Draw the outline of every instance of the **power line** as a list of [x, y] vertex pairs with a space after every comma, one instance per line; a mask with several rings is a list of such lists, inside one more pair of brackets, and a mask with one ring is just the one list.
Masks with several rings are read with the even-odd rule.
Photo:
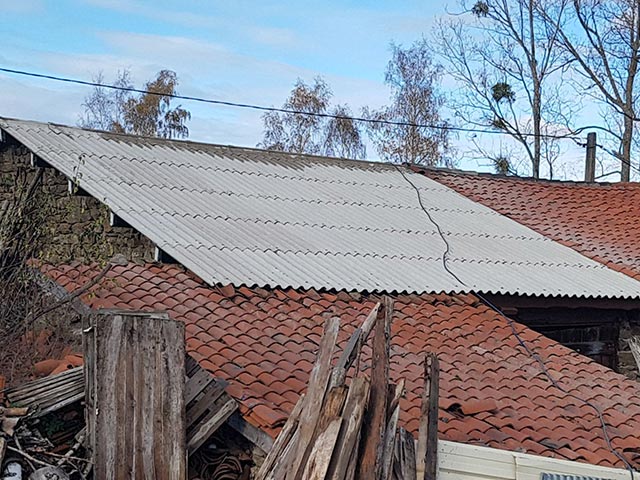
[[[173, 94], [168, 94], [130, 87], [119, 86], [71, 78], [0, 67], [0, 72], [24, 76], [86, 86], [166, 97], [209, 104], [255, 110], [265, 112], [312, 116], [322, 118], [327, 118], [352, 121], [371, 124], [379, 124], [393, 126], [422, 128], [467, 133], [492, 134], [514, 136], [505, 131], [460, 127], [451, 125], [431, 124], [424, 124], [362, 117], [338, 115], [327, 113], [308, 112], [291, 109], [273, 107], [192, 96]], [[572, 134], [563, 135], [539, 134], [538, 138], [559, 139], [570, 139], [574, 140], [580, 138]], [[536, 137], [535, 133], [518, 133], [522, 137]]]
[[[590, 401], [582, 398], [566, 390], [552, 375], [545, 362], [537, 353], [533, 351], [521, 336], [515, 326], [515, 322], [498, 307], [481, 294], [474, 291], [474, 294], [486, 305], [507, 321], [512, 333], [520, 345], [531, 358], [537, 362], [542, 372], [553, 386], [568, 396], [593, 409], [596, 413], [600, 423], [604, 440], [609, 450], [625, 465], [626, 469], [630, 472], [631, 480], [634, 480], [634, 472], [633, 467], [622, 453], [618, 452], [612, 445], [608, 430], [608, 426], [602, 412], [598, 406]], [[440, 226], [433, 218], [424, 205], [421, 196], [420, 190], [398, 166], [394, 165], [403, 178], [411, 185], [416, 192], [419, 205], [430, 221], [435, 226], [437, 231], [445, 246], [445, 250], [442, 257], [442, 261], [445, 271], [463, 286], [468, 287], [447, 265], [448, 257], [450, 250], [450, 245]]]

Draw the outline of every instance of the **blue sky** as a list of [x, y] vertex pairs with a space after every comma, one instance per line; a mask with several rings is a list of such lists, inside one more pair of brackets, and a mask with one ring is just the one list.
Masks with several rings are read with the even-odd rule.
[[[363, 106], [379, 107], [387, 101], [389, 92], [382, 80], [391, 40], [407, 45], [424, 34], [428, 36], [436, 19], [455, 9], [455, 2], [421, 1], [339, 1], [335, 0], [283, 2], [263, 1], [213, 1], [43, 0], [0, 0], [0, 66], [91, 80], [100, 71], [111, 81], [119, 69], [130, 68], [135, 84], [140, 86], [162, 68], [175, 69], [181, 81], [179, 93], [238, 102], [281, 106], [298, 76], [310, 83], [315, 75], [322, 75], [333, 89], [335, 103], [348, 103], [356, 113]], [[0, 73], [0, 115], [72, 124], [77, 123], [88, 88], [20, 77]], [[208, 142], [252, 146], [261, 140], [262, 123], [258, 112], [184, 102], [193, 115], [190, 123], [191, 139]], [[466, 169], [486, 169], [481, 162], [468, 160], [460, 164]], [[458, 139], [457, 144], [463, 151], [466, 140]], [[369, 147], [369, 157], [375, 158], [375, 151]]]

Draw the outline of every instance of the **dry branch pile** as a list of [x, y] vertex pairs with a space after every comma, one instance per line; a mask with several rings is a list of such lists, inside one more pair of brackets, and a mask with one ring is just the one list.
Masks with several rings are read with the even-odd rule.
[[[428, 377], [424, 396], [417, 458], [413, 435], [397, 425], [400, 409], [399, 400], [403, 394], [404, 382], [395, 385], [389, 384], [389, 342], [393, 303], [385, 296], [382, 307], [378, 304], [354, 333], [333, 368], [332, 364], [339, 327], [339, 319], [333, 318], [327, 321], [314, 368], [311, 373], [306, 394], [302, 395], [259, 471], [255, 480], [371, 480], [409, 480], [424, 479], [435, 480], [435, 450], [437, 439], [437, 360], [431, 356], [426, 363]], [[366, 376], [357, 371], [347, 383], [347, 373], [354, 362], [361, 363], [361, 348], [372, 330], [374, 330], [370, 374]], [[416, 464], [416, 458], [423, 460]]]

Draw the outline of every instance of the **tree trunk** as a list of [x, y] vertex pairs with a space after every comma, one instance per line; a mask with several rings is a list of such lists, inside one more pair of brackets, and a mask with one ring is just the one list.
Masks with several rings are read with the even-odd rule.
[[626, 114], [624, 118], [624, 128], [620, 148], [621, 174], [621, 182], [630, 182], [631, 153], [632, 145], [634, 122], [631, 114]]

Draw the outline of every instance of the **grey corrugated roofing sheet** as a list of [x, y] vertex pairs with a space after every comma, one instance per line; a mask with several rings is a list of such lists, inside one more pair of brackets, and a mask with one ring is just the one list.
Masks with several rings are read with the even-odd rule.
[[415, 190], [392, 165], [288, 154], [233, 147], [117, 135], [43, 123], [0, 118], [0, 127], [108, 206], [111, 210], [208, 283], [395, 292], [472, 292], [552, 296], [639, 298], [640, 284], [485, 207], [424, 176], [406, 170], [406, 174], [419, 189], [426, 208], [440, 226], [451, 247], [448, 264], [464, 285], [446, 272], [441, 261], [446, 246], [418, 204]]

